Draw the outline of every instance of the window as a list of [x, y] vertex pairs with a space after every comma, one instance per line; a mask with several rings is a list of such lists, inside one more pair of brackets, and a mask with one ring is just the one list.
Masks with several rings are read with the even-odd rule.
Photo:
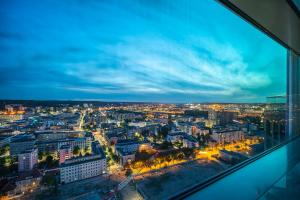
[[[124, 199], [130, 199], [132, 194], [139, 195], [149, 199], [167, 199], [188, 189], [220, 173], [230, 169], [285, 141], [288, 135], [287, 118], [287, 71], [287, 50], [269, 37], [215, 1], [185, 0], [143, 1], [136, 0], [120, 1], [44, 1], [38, 2], [30, 0], [16, 2], [13, 0], [0, 3], [1, 20], [0, 33], [0, 96], [1, 100], [0, 127], [26, 132], [29, 130], [36, 133], [41, 130], [58, 131], [66, 129], [71, 132], [81, 132], [83, 136], [74, 135], [81, 141], [89, 131], [101, 145], [108, 161], [98, 166], [99, 161], [76, 164], [66, 169], [68, 175], [78, 176], [84, 173], [88, 176], [94, 176], [101, 171], [106, 172], [112, 177], [107, 180], [109, 186], [130, 179], [132, 174], [137, 189], [130, 187], [131, 192], [124, 194]], [[123, 166], [118, 156], [127, 152], [130, 162]], [[17, 120], [7, 121], [6, 116], [22, 115], [24, 122]], [[44, 127], [47, 121], [58, 121], [69, 126], [51, 125]], [[85, 160], [86, 156], [82, 151], [80, 159]], [[20, 104], [26, 107], [24, 112], [20, 110]], [[78, 142], [79, 146], [85, 146], [86, 142]], [[38, 122], [32, 123], [31, 118], [37, 118]], [[68, 177], [66, 182], [73, 181], [73, 177]], [[117, 142], [121, 143], [116, 151]], [[109, 138], [116, 140], [112, 143]], [[106, 199], [105, 193], [101, 198]]]
[[289, 2], [291, 6], [295, 11], [298, 15], [299, 17], [300, 15], [300, 1], [298, 0], [288, 0], [288, 2]]

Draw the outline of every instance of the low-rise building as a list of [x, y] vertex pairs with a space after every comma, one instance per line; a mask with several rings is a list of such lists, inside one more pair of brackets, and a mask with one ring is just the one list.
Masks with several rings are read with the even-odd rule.
[[31, 192], [39, 187], [42, 179], [42, 176], [30, 176], [32, 177], [23, 178], [25, 179], [20, 179], [15, 182], [16, 186], [15, 191], [16, 194], [24, 193], [28, 193]]
[[7, 192], [9, 199], [13, 199], [16, 198], [16, 195], [32, 193], [34, 191], [41, 186], [40, 185], [42, 179], [42, 175], [39, 171], [35, 169], [35, 170], [28, 172], [21, 173], [19, 176], [14, 179], [11, 179], [10, 182], [13, 186], [10, 191]]
[[135, 160], [135, 155], [136, 151], [124, 151], [121, 149], [116, 149], [116, 155], [118, 155], [120, 159], [119, 160], [120, 165], [124, 166], [128, 163], [130, 163], [130, 162]]
[[181, 142], [183, 138], [186, 134], [185, 132], [179, 131], [173, 131], [169, 133], [168, 132], [166, 139], [168, 142], [174, 143], [179, 141]]
[[23, 135], [18, 135], [12, 138], [10, 144], [10, 155], [15, 156], [16, 156], [21, 153], [25, 151], [25, 150], [32, 149], [35, 147], [35, 137], [31, 134], [21, 134]]
[[81, 137], [79, 138], [68, 138], [60, 140], [56, 140], [46, 141], [37, 142], [37, 145], [38, 151], [43, 152], [58, 152], [61, 146], [67, 145], [71, 146], [70, 147], [72, 151], [77, 145], [80, 149], [90, 149], [91, 145], [91, 139], [88, 137]]
[[193, 137], [189, 135], [185, 135], [183, 138], [182, 143], [183, 141], [183, 147], [188, 148], [195, 148], [199, 147], [199, 144], [197, 140]]
[[136, 160], [135, 159], [135, 154], [138, 150], [142, 149], [151, 148], [151, 146], [149, 142], [145, 140], [145, 141], [132, 140], [128, 139], [126, 140], [119, 140], [117, 144], [114, 147], [114, 153], [120, 157], [120, 163], [123, 167], [127, 162], [132, 161]]
[[116, 144], [119, 139], [124, 139], [125, 137], [126, 136], [122, 133], [116, 132], [111, 131], [113, 132], [109, 132], [105, 133], [105, 138], [106, 142], [110, 145], [112, 145]]
[[224, 130], [220, 131], [214, 131], [211, 136], [212, 139], [219, 143], [223, 143], [226, 142], [230, 143], [234, 141], [240, 141], [244, 139], [244, 135], [243, 131], [239, 130]]
[[117, 140], [119, 141], [115, 144], [114, 151], [116, 154], [116, 149], [120, 149], [125, 152], [132, 152], [137, 151], [139, 147], [142, 143], [134, 139], [127, 139], [123, 140]]
[[55, 140], [59, 140], [64, 139], [70, 137], [84, 137], [85, 133], [86, 132], [78, 131], [64, 131], [62, 130], [58, 131], [50, 130], [48, 131], [36, 131], [35, 134], [37, 138], [38, 141], [44, 141]]
[[65, 161], [64, 163], [60, 164], [60, 179], [61, 183], [68, 183], [92, 177], [101, 175], [106, 173], [107, 170], [106, 165], [106, 158], [104, 153], [101, 147], [100, 146], [99, 142], [93, 142], [92, 145], [92, 155], [84, 156], [70, 159]]

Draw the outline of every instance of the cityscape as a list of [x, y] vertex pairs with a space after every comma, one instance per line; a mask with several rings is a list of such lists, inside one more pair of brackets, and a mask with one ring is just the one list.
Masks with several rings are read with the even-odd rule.
[[284, 138], [285, 130], [284, 114], [286, 105], [279, 102], [286, 97], [269, 97], [269, 103], [261, 104], [224, 104], [220, 103], [180, 104], [102, 102], [28, 101], [1, 101], [2, 108], [0, 113], [1, 179], [1, 194], [7, 198], [36, 199], [79, 199], [83, 198], [102, 199], [164, 199], [169, 198], [176, 193], [219, 173], [277, 144]]
[[[261, 27], [248, 20], [242, 20], [240, 14], [232, 11], [233, 6], [224, 6], [224, 1], [174, 0], [101, 0], [97, 1], [65, 0], [24, 1], [18, 0], [0, 0], [0, 200], [58, 200], [141, 200], [182, 199], [180, 195], [202, 184], [210, 183], [228, 172], [232, 172], [282, 144], [295, 130], [294, 125], [298, 123], [298, 86], [293, 86], [297, 81], [298, 68], [287, 68], [287, 61], [298, 63], [288, 55], [286, 46], [268, 36], [269, 30], [260, 31]], [[272, 184], [262, 182], [253, 193], [257, 196], [263, 196], [266, 187]], [[289, 80], [290, 75], [296, 77]]]

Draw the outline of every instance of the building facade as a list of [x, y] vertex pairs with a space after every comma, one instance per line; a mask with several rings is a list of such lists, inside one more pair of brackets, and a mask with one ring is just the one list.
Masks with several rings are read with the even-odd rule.
[[67, 160], [72, 158], [73, 157], [73, 153], [71, 147], [68, 145], [64, 145], [60, 147], [59, 152], [59, 164], [61, 164], [65, 162]]
[[92, 150], [93, 154], [92, 155], [75, 158], [67, 160], [65, 160], [65, 162], [60, 165], [60, 179], [61, 183], [68, 183], [93, 177], [105, 174], [107, 172], [106, 159], [105, 155], [103, 151], [100, 146], [99, 142], [93, 142], [92, 146]]
[[27, 150], [19, 154], [18, 155], [18, 171], [20, 172], [25, 171], [29, 171], [33, 169], [36, 165], [38, 161], [38, 154], [37, 149], [30, 149], [32, 150]]
[[23, 135], [21, 136], [17, 136], [11, 139], [10, 146], [10, 155], [15, 156], [16, 156], [21, 153], [29, 149], [33, 149], [35, 146], [36, 141], [35, 140], [34, 136], [30, 135]]

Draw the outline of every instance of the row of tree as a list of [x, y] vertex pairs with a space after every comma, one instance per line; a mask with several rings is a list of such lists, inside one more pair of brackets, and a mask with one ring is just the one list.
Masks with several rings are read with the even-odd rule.
[[125, 168], [141, 169], [142, 168], [150, 168], [150, 169], [158, 167], [156, 166], [163, 167], [168, 166], [171, 164], [175, 164], [176, 161], [186, 160], [195, 158], [195, 153], [193, 149], [186, 148], [182, 148], [182, 149], [173, 150], [160, 153], [156, 156], [154, 156], [145, 151], [142, 151], [136, 154], [136, 160], [129, 165], [125, 166]]

